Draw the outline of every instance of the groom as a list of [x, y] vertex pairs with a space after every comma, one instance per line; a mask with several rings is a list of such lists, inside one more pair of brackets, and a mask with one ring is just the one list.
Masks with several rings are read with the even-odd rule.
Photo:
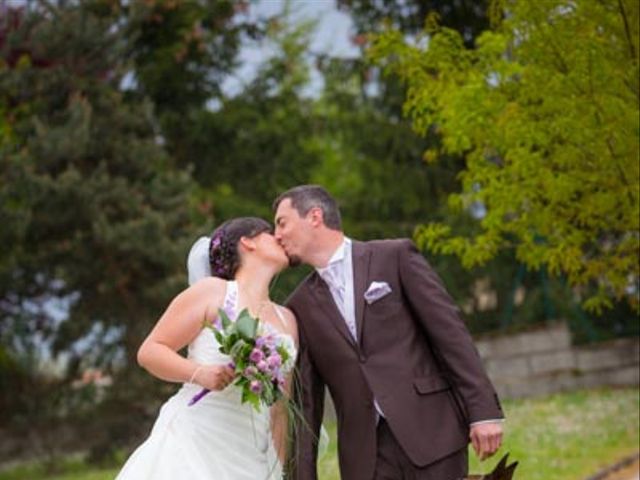
[[494, 454], [501, 444], [503, 413], [495, 391], [484, 371], [470, 336], [453, 303], [437, 276], [409, 239], [361, 242], [344, 237], [337, 203], [321, 186], [305, 185], [296, 187], [280, 195], [274, 202], [276, 237], [285, 250], [292, 264], [307, 263], [315, 268], [290, 297], [287, 303], [298, 319], [300, 342], [300, 391], [304, 416], [310, 429], [303, 427], [298, 430], [296, 480], [316, 480], [317, 439], [323, 415], [325, 386], [329, 388], [337, 412], [340, 472], [344, 480], [403, 479], [458, 480], [467, 473], [467, 445], [470, 438], [478, 456], [483, 459]]

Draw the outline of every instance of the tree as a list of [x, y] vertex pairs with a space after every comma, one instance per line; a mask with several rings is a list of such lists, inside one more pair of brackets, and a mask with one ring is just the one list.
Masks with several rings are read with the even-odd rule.
[[431, 14], [436, 14], [443, 25], [458, 31], [462, 35], [467, 46], [472, 46], [476, 36], [489, 26], [489, 19], [486, 14], [487, 0], [409, 0], [400, 2], [396, 0], [337, 0], [338, 8], [351, 12], [357, 31], [363, 34], [367, 34], [380, 31], [385, 23], [390, 23], [406, 34], [415, 34], [423, 28], [425, 18]]
[[249, 2], [244, 0], [147, 0], [143, 2], [113, 2], [110, 14], [120, 21], [127, 48], [123, 53], [130, 62], [132, 80], [128, 88], [131, 95], [149, 99], [154, 104], [154, 119], [174, 162], [181, 167], [186, 167], [199, 160], [190, 156], [191, 150], [189, 143], [193, 122], [201, 112], [206, 111], [208, 102], [223, 99], [222, 84], [237, 65], [237, 57], [242, 41], [261, 39], [264, 33], [263, 20], [253, 20], [248, 16]]
[[467, 267], [486, 263], [504, 249], [514, 245], [518, 260], [533, 268], [546, 268], [552, 273], [564, 277], [585, 299], [585, 308], [598, 311], [620, 298], [626, 298], [637, 307], [638, 273], [640, 175], [639, 165], [638, 3], [629, 1], [607, 2], [580, 0], [570, 3], [549, 0], [545, 2], [506, 1], [492, 4], [497, 15], [494, 27], [478, 37], [476, 49], [466, 49], [459, 33], [430, 21], [420, 39], [411, 44], [395, 29], [376, 37], [370, 55], [390, 72], [399, 76], [409, 86], [404, 109], [419, 134], [436, 131], [442, 139], [441, 147], [425, 151], [425, 158], [431, 162], [446, 154], [464, 154], [467, 164], [461, 175], [462, 191], [448, 197], [454, 211], [474, 211], [478, 219], [475, 233], [457, 236], [447, 224], [432, 223], [420, 229], [417, 237], [434, 252], [458, 255]]
[[[109, 16], [95, 11], [96, 2], [42, 3], [17, 12], [18, 22], [0, 22], [5, 39], [0, 46], [0, 108], [6, 112], [0, 155], [0, 240], [3, 246], [0, 256], [0, 337], [8, 349], [4, 353], [19, 363], [24, 358], [50, 351], [52, 359], [65, 352], [68, 360], [61, 372], [63, 391], [68, 391], [68, 380], [87, 366], [100, 366], [115, 376], [114, 396], [123, 391], [135, 398], [140, 389], [140, 373], [114, 368], [124, 362], [134, 363], [135, 353], [150, 324], [157, 318], [170, 297], [185, 286], [184, 256], [190, 237], [189, 194], [194, 186], [187, 171], [172, 171], [170, 159], [157, 138], [148, 101], [127, 98], [119, 89], [126, 68], [122, 64], [123, 37]], [[74, 413], [50, 405], [52, 391], [16, 389], [3, 390], [3, 405], [10, 404], [13, 410], [5, 420], [29, 418], [32, 433], [53, 418]], [[121, 422], [127, 422], [129, 413], [123, 409], [117, 412]], [[41, 385], [41, 372], [27, 372]]]

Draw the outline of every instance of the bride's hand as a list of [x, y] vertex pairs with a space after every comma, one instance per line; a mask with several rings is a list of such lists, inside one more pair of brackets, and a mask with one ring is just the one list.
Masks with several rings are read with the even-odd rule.
[[205, 366], [199, 366], [194, 378], [194, 382], [209, 390], [215, 390], [220, 391], [227, 387], [234, 380], [234, 370], [226, 365], [207, 365]]

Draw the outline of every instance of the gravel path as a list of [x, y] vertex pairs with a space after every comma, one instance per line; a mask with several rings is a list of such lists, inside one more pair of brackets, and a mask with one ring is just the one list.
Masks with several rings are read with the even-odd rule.
[[613, 464], [607, 468], [587, 478], [586, 480], [640, 480], [640, 452], [620, 460], [615, 464]]
[[621, 469], [611, 473], [611, 474], [603, 478], [603, 480], [640, 480], [640, 463], [636, 458], [636, 461], [629, 465]]

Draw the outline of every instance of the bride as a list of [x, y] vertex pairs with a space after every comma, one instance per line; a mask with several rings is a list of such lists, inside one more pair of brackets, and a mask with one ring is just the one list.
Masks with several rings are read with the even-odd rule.
[[[289, 260], [271, 233], [271, 225], [259, 218], [243, 217], [227, 221], [215, 230], [210, 239], [201, 238], [193, 247], [189, 255], [189, 278], [191, 286], [174, 298], [138, 351], [138, 363], [153, 375], [165, 381], [183, 383], [179, 391], [163, 405], [149, 437], [130, 457], [118, 475], [117, 480], [167, 479], [188, 478], [192, 480], [226, 479], [233, 480], [273, 480], [282, 478], [287, 445], [287, 407], [280, 401], [270, 408], [264, 407], [258, 412], [249, 404], [241, 404], [241, 390], [232, 384], [234, 372], [228, 365], [231, 359], [218, 351], [219, 345], [210, 329], [203, 328], [203, 321], [215, 321], [219, 309], [223, 309], [232, 320], [246, 307], [254, 317], [259, 317], [262, 326], [271, 330], [285, 342], [294, 358], [297, 351], [297, 330], [295, 318], [289, 310], [272, 302], [269, 297], [269, 285], [274, 275], [289, 265]], [[212, 391], [190, 407], [190, 400], [204, 388]], [[176, 353], [187, 344], [189, 350], [186, 358]], [[290, 371], [285, 389], [290, 387]]]

